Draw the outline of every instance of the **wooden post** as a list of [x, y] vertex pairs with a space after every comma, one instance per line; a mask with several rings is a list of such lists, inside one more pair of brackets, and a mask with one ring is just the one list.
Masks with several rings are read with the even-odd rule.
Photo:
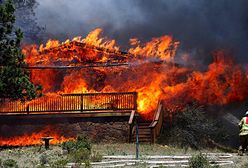
[[81, 111], [82, 113], [84, 109], [83, 102], [83, 93], [81, 96], [81, 105], [80, 109], [81, 107]]
[[129, 143], [133, 142], [132, 141], [132, 135], [133, 137], [132, 133], [134, 124], [135, 113], [135, 110], [131, 110], [133, 111], [131, 112], [128, 124], [129, 124]]
[[138, 122], [137, 117], [135, 117], [136, 129], [136, 160], [140, 159], [139, 158], [139, 137], [138, 134], [139, 136], [138, 127]]
[[134, 109], [137, 110], [137, 92], [135, 92], [134, 95]]
[[29, 103], [26, 108], [27, 114], [29, 114]]
[[45, 149], [48, 150], [49, 148], [49, 141], [53, 139], [53, 137], [42, 137], [41, 140], [44, 141], [45, 145]]

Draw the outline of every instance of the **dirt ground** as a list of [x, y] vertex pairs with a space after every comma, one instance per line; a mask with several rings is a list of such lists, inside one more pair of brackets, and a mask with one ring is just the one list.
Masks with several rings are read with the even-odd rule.
[[[50, 150], [45, 150], [43, 145], [41, 148], [38, 146], [12, 148], [0, 149], [0, 158], [2, 162], [7, 159], [13, 159], [17, 161], [20, 168], [27, 168], [36, 167], [40, 164], [42, 156], [46, 156], [49, 162], [56, 161], [54, 160], [62, 159], [66, 157], [63, 153], [62, 148], [58, 145], [54, 146], [50, 146]], [[146, 144], [141, 144], [139, 147], [139, 156], [152, 155], [194, 155], [200, 153], [200, 152], [205, 153], [224, 153], [221, 151], [213, 149], [209, 150], [196, 151], [191, 149], [186, 149], [188, 150], [178, 148], [160, 145], [156, 144], [152, 145]], [[135, 144], [94, 144], [92, 149], [94, 152], [98, 152], [103, 155], [135, 155]], [[234, 168], [243, 168], [248, 167], [248, 155], [238, 156], [237, 153], [231, 153], [233, 156], [229, 160], [235, 161], [232, 166], [222, 166], [229, 168], [229, 167]]]

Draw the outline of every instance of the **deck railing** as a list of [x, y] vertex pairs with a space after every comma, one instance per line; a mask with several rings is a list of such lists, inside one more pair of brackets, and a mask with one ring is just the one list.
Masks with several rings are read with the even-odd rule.
[[0, 99], [0, 114], [9, 113], [24, 113], [31, 114], [29, 113], [50, 112], [73, 112], [96, 111], [102, 111], [133, 110], [137, 109], [137, 92], [126, 92], [124, 93], [98, 93], [76, 94], [66, 94], [54, 96], [47, 97], [45, 96], [38, 99], [33, 100], [29, 102], [14, 101], [10, 101], [6, 99]]

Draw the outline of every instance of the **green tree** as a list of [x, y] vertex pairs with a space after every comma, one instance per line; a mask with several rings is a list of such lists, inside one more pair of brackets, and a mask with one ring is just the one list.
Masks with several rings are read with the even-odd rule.
[[24, 59], [24, 55], [20, 46], [21, 39], [24, 37], [20, 29], [16, 29], [14, 26], [15, 20], [15, 9], [12, 1], [8, 0], [0, 5], [0, 98], [25, 99], [23, 100], [35, 98], [36, 94], [36, 88], [30, 81], [29, 75], [28, 71], [22, 68], [25, 64]]

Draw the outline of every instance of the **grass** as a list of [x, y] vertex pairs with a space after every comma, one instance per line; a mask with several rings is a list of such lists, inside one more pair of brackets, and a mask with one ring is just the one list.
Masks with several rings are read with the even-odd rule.
[[[186, 150], [179, 147], [173, 147], [165, 145], [153, 144], [155, 145], [145, 144], [140, 144], [139, 147], [139, 151], [140, 155], [179, 155], [195, 153], [197, 151], [196, 150], [189, 148]], [[104, 155], [134, 155], [136, 150], [135, 150], [136, 145], [135, 144], [131, 144], [126, 143], [122, 144], [94, 144], [92, 147], [93, 150], [98, 152]], [[217, 149], [211, 149], [212, 152], [221, 152]], [[209, 150], [200, 150], [203, 152], [209, 152]]]
[[248, 168], [248, 163], [246, 163], [242, 165], [241, 168]]
[[194, 155], [189, 161], [189, 168], [210, 168], [210, 164], [206, 156], [200, 153], [201, 154]]
[[[59, 165], [63, 165], [68, 162], [67, 156], [63, 152], [62, 147], [58, 145], [55, 146], [50, 146], [50, 150], [46, 150], [42, 147], [40, 151], [38, 146], [24, 147], [9, 149], [0, 150], [0, 157], [2, 162], [7, 159], [12, 159], [17, 161], [17, 165], [21, 168], [26, 167], [32, 167], [37, 168], [39, 164], [41, 168], [41, 163], [42, 159], [45, 163], [46, 160], [54, 166], [52, 167], [59, 167]], [[172, 147], [164, 145], [154, 144], [155, 145], [144, 144], [140, 144], [139, 149], [140, 156], [145, 155], [194, 155], [200, 152], [204, 153], [207, 152], [222, 152], [214, 149], [206, 149], [201, 151], [192, 149], [185, 150], [181, 148], [177, 147]], [[94, 156], [94, 160], [97, 161], [101, 160], [102, 155], [135, 155], [135, 144], [129, 144], [125, 143], [123, 144], [93, 144], [91, 149]], [[244, 168], [248, 165], [248, 156], [239, 157], [234, 154], [235, 163], [237, 163], [237, 168], [241, 167]], [[142, 166], [146, 166], [141, 164], [136, 167]]]

